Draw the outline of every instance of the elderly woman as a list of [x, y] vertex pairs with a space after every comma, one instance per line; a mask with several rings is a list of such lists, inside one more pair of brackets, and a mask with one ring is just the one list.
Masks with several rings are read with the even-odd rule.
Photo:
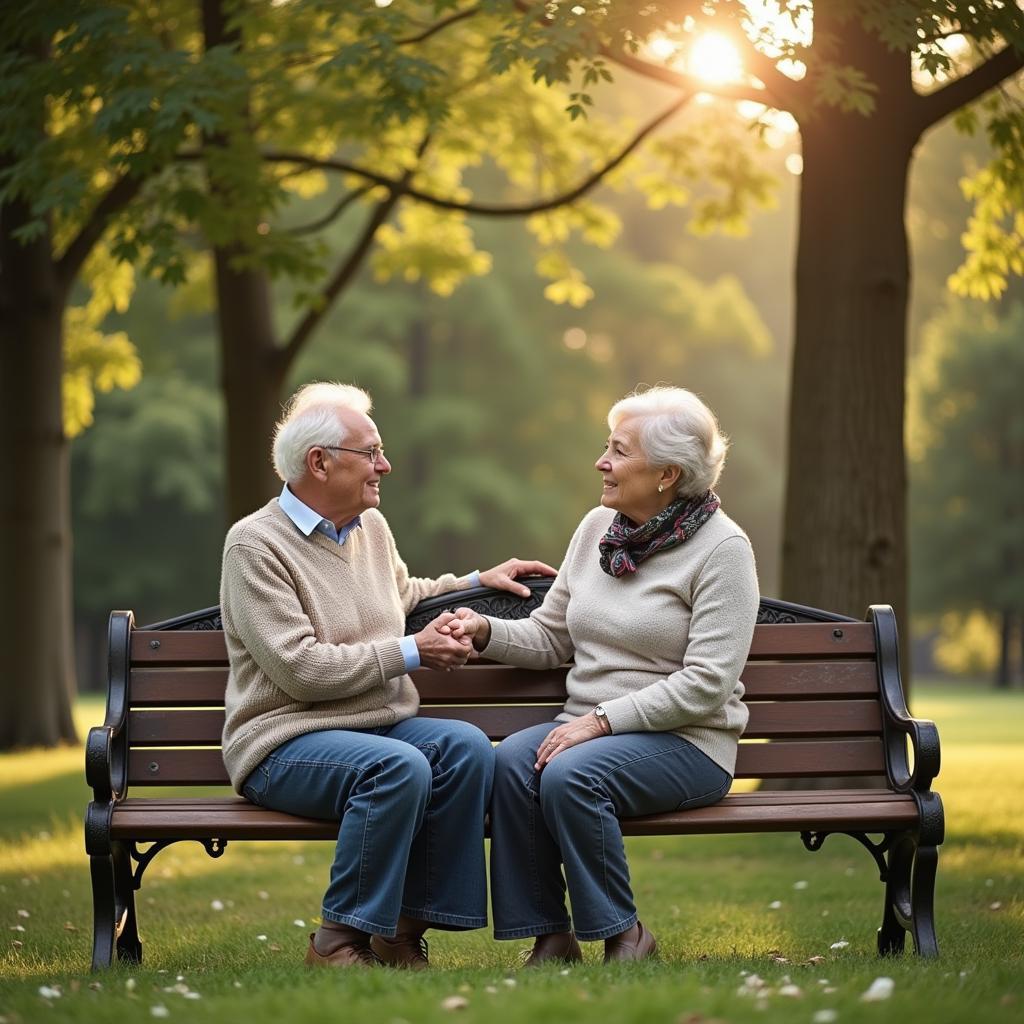
[[[491, 883], [496, 939], [536, 938], [526, 966], [581, 959], [578, 940], [604, 940], [604, 962], [649, 958], [656, 952], [655, 938], [637, 918], [618, 818], [705, 806], [720, 800], [730, 788], [739, 739], [748, 717], [739, 676], [749, 650], [759, 599], [754, 559], [748, 537], [722, 510], [714, 490], [728, 448], [713, 414], [694, 394], [679, 388], [660, 387], [623, 398], [607, 415], [611, 434], [596, 467], [602, 478], [601, 505], [585, 517], [571, 540], [560, 571], [542, 607], [526, 620], [502, 621], [459, 608], [452, 632], [464, 631], [484, 657], [537, 670], [575, 659], [567, 679], [568, 700], [555, 722], [524, 729], [498, 746], [492, 805]], [[571, 900], [572, 921], [565, 908], [565, 888]]]

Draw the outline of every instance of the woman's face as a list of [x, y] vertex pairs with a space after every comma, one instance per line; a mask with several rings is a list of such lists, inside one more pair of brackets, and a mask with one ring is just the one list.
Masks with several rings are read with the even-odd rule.
[[673, 496], [667, 487], [661, 494], [657, 491], [664, 472], [650, 465], [642, 451], [639, 441], [640, 417], [628, 417], [621, 420], [609, 436], [604, 452], [594, 465], [601, 474], [603, 483], [601, 505], [621, 512], [638, 525], [645, 522], [671, 503]]

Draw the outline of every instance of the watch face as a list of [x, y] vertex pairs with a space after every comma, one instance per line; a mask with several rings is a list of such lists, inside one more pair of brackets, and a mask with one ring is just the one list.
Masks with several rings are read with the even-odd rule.
[[596, 716], [601, 717], [606, 717], [606, 712], [604, 708], [600, 705], [595, 707], [594, 712]]

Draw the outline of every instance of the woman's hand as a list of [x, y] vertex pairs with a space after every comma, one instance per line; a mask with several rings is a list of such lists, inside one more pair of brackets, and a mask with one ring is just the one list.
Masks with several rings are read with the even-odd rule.
[[553, 730], [547, 735], [538, 750], [535, 771], [542, 771], [546, 764], [563, 751], [571, 747], [595, 738], [610, 734], [600, 719], [592, 712], [568, 723], [564, 723]]
[[443, 628], [448, 631], [453, 638], [461, 641], [465, 639], [472, 643], [473, 648], [477, 651], [482, 651], [488, 644], [491, 632], [490, 625], [486, 618], [469, 608], [463, 607], [456, 610], [452, 619], [448, 621]]

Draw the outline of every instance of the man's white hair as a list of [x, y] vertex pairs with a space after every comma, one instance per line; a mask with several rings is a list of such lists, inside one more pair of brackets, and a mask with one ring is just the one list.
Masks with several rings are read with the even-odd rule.
[[282, 418], [276, 425], [272, 451], [275, 471], [282, 480], [288, 483], [296, 483], [306, 472], [305, 457], [310, 448], [316, 446], [340, 446], [345, 439], [345, 430], [338, 415], [338, 410], [345, 409], [368, 415], [372, 407], [372, 401], [367, 392], [353, 385], [329, 382], [314, 382], [299, 389], [286, 404]]
[[715, 416], [699, 397], [683, 388], [660, 385], [643, 391], [637, 390], [614, 404], [608, 414], [608, 425], [612, 431], [626, 417], [640, 417], [639, 440], [642, 451], [650, 464], [657, 467], [678, 466], [681, 472], [676, 489], [676, 497], [696, 498], [716, 485], [723, 466], [729, 441], [721, 432]]

